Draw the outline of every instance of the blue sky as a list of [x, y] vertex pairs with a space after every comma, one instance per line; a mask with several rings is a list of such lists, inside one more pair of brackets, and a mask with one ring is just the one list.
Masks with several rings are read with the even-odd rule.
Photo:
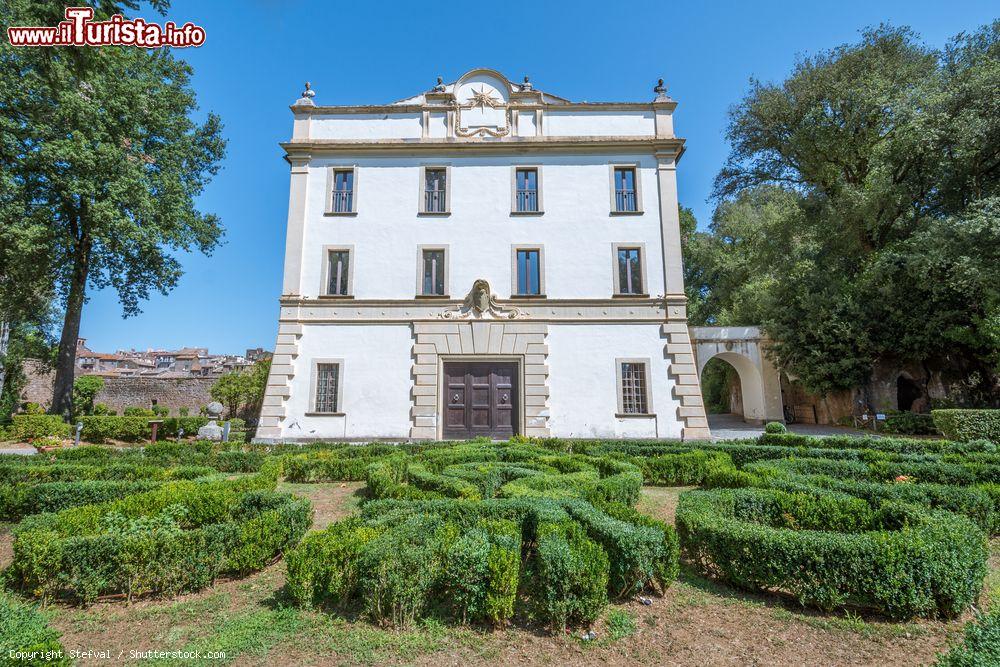
[[[191, 20], [207, 29], [206, 44], [177, 52], [195, 67], [194, 84], [201, 108], [221, 114], [230, 148], [222, 170], [200, 199], [201, 210], [218, 213], [227, 229], [225, 242], [212, 256], [182, 255], [185, 273], [175, 291], [146, 302], [141, 315], [123, 320], [114, 292], [94, 292], [84, 311], [81, 333], [92, 349], [204, 346], [215, 352], [238, 352], [248, 347], [273, 347], [277, 325], [288, 192], [288, 168], [277, 143], [290, 138], [292, 117], [288, 109], [309, 79], [321, 104], [374, 104], [394, 101], [431, 88], [438, 74], [450, 82], [472, 67], [493, 67], [517, 81], [527, 73], [536, 87], [576, 101], [642, 101], [652, 99], [655, 80], [662, 76], [678, 103], [675, 130], [689, 142], [679, 170], [680, 200], [694, 209], [703, 226], [711, 216], [710, 183], [728, 153], [724, 135], [727, 109], [744, 94], [750, 77], [779, 81], [790, 71], [798, 54], [809, 54], [855, 40], [862, 28], [885, 22], [913, 27], [929, 45], [940, 46], [955, 33], [973, 30], [999, 16], [996, 1], [907, 1], [773, 2], [612, 2], [591, 0], [520, 2], [433, 2], [261, 0], [243, 2], [175, 0], [168, 17], [179, 24]], [[148, 9], [136, 15], [159, 22], [164, 20]]]

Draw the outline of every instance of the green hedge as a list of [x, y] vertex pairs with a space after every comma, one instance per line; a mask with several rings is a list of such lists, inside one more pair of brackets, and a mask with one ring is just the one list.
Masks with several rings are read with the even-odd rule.
[[682, 493], [676, 520], [683, 552], [704, 573], [744, 589], [787, 592], [803, 604], [828, 609], [851, 605], [872, 609], [897, 619], [919, 616], [956, 617], [977, 599], [985, 575], [988, 550], [985, 535], [968, 519], [949, 513], [890, 503], [874, 509], [863, 500], [830, 493], [790, 493], [768, 489], [723, 489]]
[[935, 410], [931, 412], [935, 426], [943, 433], [946, 438], [959, 441], [969, 441], [983, 439], [1000, 445], [1000, 410], [992, 409], [947, 409], [945, 410]]
[[323, 532], [311, 534], [288, 557], [288, 588], [293, 598], [303, 605], [349, 606], [357, 602], [369, 617], [382, 624], [406, 625], [436, 609], [458, 620], [504, 625], [523, 604], [557, 631], [569, 624], [594, 621], [610, 598], [627, 597], [649, 586], [663, 591], [676, 578], [678, 570], [678, 540], [674, 529], [616, 502], [598, 508], [583, 499], [521, 496], [474, 501], [452, 498], [417, 500], [384, 499], [367, 502], [358, 516], [335, 523]]
[[7, 666], [36, 664], [57, 665], [68, 665], [73, 664], [64, 650], [57, 631], [48, 626], [45, 619], [34, 607], [19, 600], [4, 591], [0, 591], [0, 665]]
[[1000, 534], [1000, 493], [992, 492], [989, 485], [957, 486], [918, 482], [888, 483], [880, 479], [871, 481], [850, 462], [822, 462], [842, 464], [840, 471], [832, 465], [813, 466], [813, 460], [796, 460], [764, 462], [749, 465], [741, 473], [741, 486], [751, 486], [797, 492], [824, 489], [861, 498], [874, 505], [887, 501], [917, 504], [930, 508], [951, 511], [968, 517], [989, 534]]
[[273, 492], [277, 471], [271, 470], [236, 480], [210, 483], [172, 482], [152, 491], [101, 504], [81, 506], [56, 513], [29, 516], [14, 530], [14, 560], [8, 571], [8, 580], [29, 594], [44, 598], [63, 596], [89, 603], [104, 594], [123, 593], [129, 598], [148, 593], [168, 595], [204, 588], [222, 572], [243, 573], [263, 567], [277, 554], [298, 542], [311, 523], [311, 508], [309, 502]]
[[12, 416], [12, 424], [10, 430], [11, 436], [16, 440], [24, 441], [47, 437], [67, 437], [70, 433], [70, 425], [63, 421], [62, 417], [57, 415], [35, 414], [21, 414]]
[[1000, 611], [993, 611], [978, 617], [975, 621], [966, 625], [964, 632], [964, 639], [962, 643], [954, 647], [947, 653], [939, 657], [936, 663], [937, 667], [992, 667], [1000, 664]]
[[81, 434], [81, 440], [92, 443], [104, 443], [110, 440], [129, 442], [138, 442], [150, 439], [151, 431], [149, 424], [150, 418], [143, 416], [82, 416], [79, 421], [84, 425]]
[[932, 415], [912, 412], [896, 412], [887, 414], [883, 426], [886, 433], [910, 435], [933, 435], [939, 433]]

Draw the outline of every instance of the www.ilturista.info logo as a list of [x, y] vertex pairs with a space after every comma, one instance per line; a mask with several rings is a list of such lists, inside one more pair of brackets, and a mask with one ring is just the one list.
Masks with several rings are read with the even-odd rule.
[[93, 21], [94, 11], [91, 7], [66, 7], [64, 20], [54, 27], [24, 26], [7, 28], [8, 39], [12, 46], [94, 46], [113, 45], [155, 48], [167, 46], [182, 48], [202, 45], [206, 37], [205, 29], [190, 22], [179, 27], [173, 22], [166, 22], [163, 26], [140, 19], [128, 19], [116, 14], [106, 21]]

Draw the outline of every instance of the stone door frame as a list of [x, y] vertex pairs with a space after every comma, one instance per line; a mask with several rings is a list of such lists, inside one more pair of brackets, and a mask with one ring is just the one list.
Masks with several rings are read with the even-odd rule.
[[549, 437], [548, 347], [546, 343], [548, 325], [544, 323], [481, 319], [469, 321], [445, 322], [413, 322], [412, 375], [410, 437], [414, 439], [441, 439], [443, 431], [443, 361], [515, 361], [519, 364], [520, 433], [528, 437]]

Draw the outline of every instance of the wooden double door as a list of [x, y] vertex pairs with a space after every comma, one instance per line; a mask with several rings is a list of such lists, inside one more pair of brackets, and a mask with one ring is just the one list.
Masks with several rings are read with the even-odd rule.
[[496, 439], [507, 439], [518, 432], [518, 397], [517, 364], [509, 362], [445, 362], [443, 382], [444, 398], [444, 423], [443, 436], [448, 439], [466, 439], [484, 436]]

